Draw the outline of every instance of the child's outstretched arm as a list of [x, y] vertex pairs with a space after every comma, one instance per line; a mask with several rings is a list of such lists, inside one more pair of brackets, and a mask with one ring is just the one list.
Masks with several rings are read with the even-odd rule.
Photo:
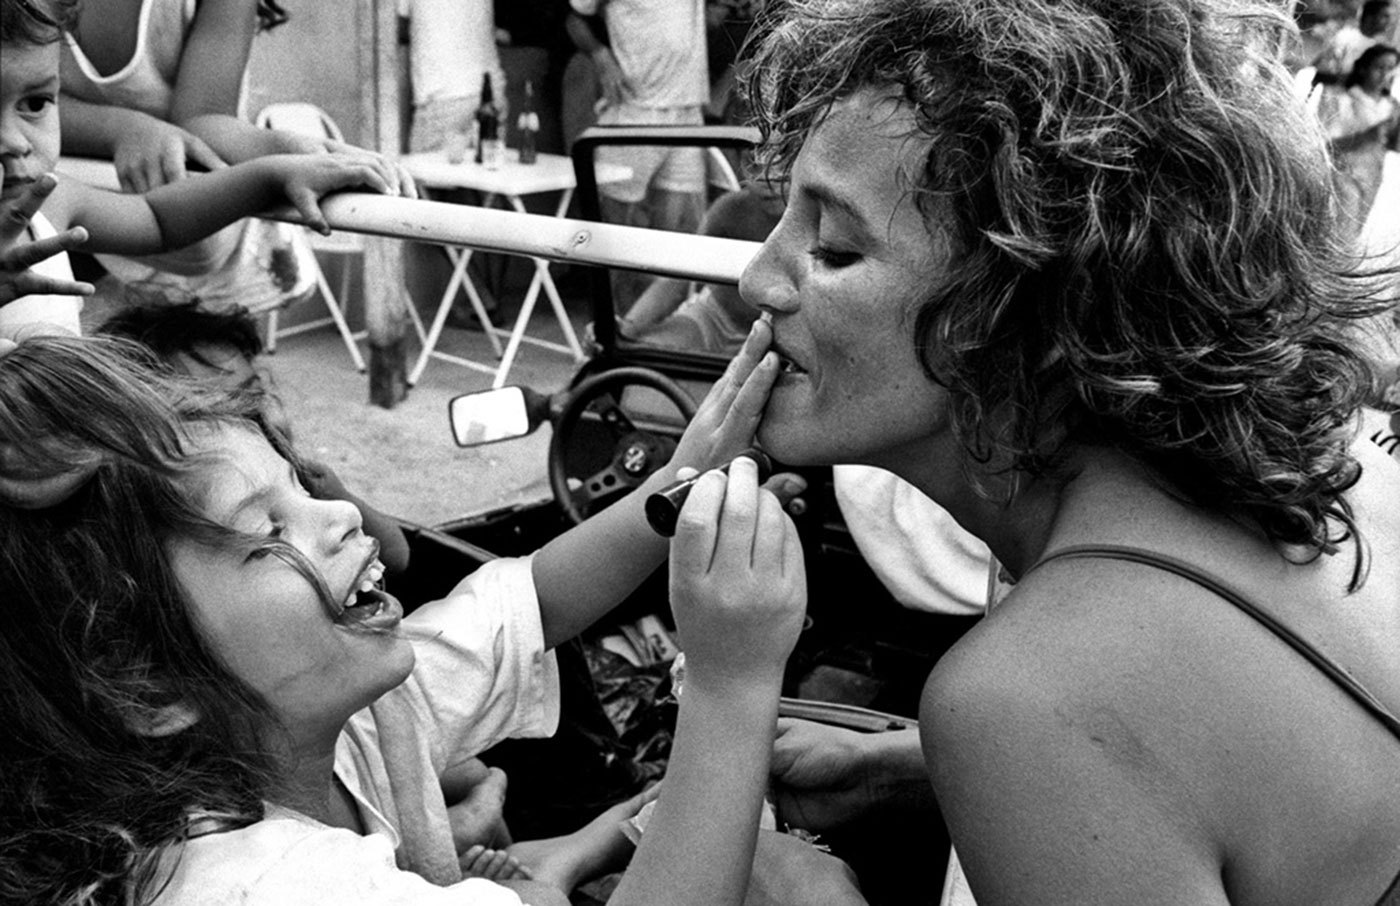
[[100, 190], [71, 179], [60, 179], [45, 210], [55, 227], [84, 226], [90, 235], [84, 250], [125, 255], [149, 254], [189, 245], [238, 220], [290, 202], [308, 225], [322, 233], [330, 232], [318, 204], [320, 197], [335, 190], [358, 189], [384, 193], [394, 184], [382, 161], [366, 156], [321, 154], [271, 156], [160, 186], [142, 195], [128, 195]]
[[86, 241], [88, 233], [81, 227], [66, 229], [49, 238], [31, 241], [26, 238], [26, 231], [32, 218], [56, 186], [58, 180], [47, 174], [30, 184], [19, 196], [8, 202], [0, 203], [0, 307], [22, 296], [40, 294], [89, 295], [95, 290], [91, 283], [80, 281], [68, 281], [41, 275], [30, 270], [34, 265], [55, 255], [76, 249]]
[[[767, 323], [757, 322], [747, 341], [702, 403], [685, 432], [671, 461], [626, 497], [546, 545], [534, 557], [533, 576], [540, 605], [546, 645], [552, 647], [575, 636], [618, 604], [660, 565], [666, 555], [667, 541], [650, 529], [644, 513], [645, 498], [674, 480], [679, 467], [705, 469], [724, 464], [751, 444], [778, 370], [776, 355], [767, 352], [772, 333]], [[794, 476], [777, 480], [799, 481]]]

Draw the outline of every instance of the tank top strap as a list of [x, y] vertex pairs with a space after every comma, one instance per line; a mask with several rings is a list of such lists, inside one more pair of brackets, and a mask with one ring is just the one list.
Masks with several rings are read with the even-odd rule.
[[1169, 572], [1192, 582], [1222, 598], [1255, 620], [1295, 650], [1346, 692], [1400, 740], [1400, 720], [1378, 699], [1331, 658], [1283, 623], [1216, 576], [1191, 564], [1168, 555], [1137, 547], [1118, 545], [1077, 545], [1059, 549], [1042, 557], [1026, 571], [1026, 575], [1056, 560], [1091, 558], [1114, 559], [1148, 566]]

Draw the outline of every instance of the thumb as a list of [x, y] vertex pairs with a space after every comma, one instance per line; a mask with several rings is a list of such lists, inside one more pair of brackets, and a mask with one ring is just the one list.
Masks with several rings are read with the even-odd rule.
[[791, 472], [779, 472], [770, 477], [762, 486], [777, 496], [785, 510], [792, 500], [807, 490], [808, 484], [802, 476]]

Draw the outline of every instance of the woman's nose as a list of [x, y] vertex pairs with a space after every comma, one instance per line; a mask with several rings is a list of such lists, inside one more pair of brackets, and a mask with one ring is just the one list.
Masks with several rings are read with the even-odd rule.
[[763, 245], [746, 267], [740, 279], [739, 288], [740, 293], [746, 303], [763, 311], [782, 313], [796, 310], [797, 295], [794, 283], [783, 263], [783, 253], [775, 232]]

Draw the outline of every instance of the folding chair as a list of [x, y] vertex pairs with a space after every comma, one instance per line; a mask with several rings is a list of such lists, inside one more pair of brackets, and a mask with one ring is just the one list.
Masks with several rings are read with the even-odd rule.
[[[306, 228], [295, 230], [296, 242], [304, 243], [309, 253], [297, 256], [314, 268], [315, 283], [329, 316], [286, 328], [279, 328], [279, 309], [272, 309], [268, 314], [265, 342], [267, 353], [275, 352], [278, 339], [334, 324], [341, 336], [356, 368], [363, 373], [367, 368], [355, 342], [367, 336], [365, 331], [352, 333], [345, 318], [343, 301], [348, 295], [351, 273], [349, 267], [342, 268], [338, 295], [332, 291], [316, 257], [316, 252], [340, 255], [364, 255], [365, 246], [364, 235], [340, 230], [327, 237]], [[325, 111], [313, 104], [300, 102], [272, 103], [258, 113], [255, 122], [260, 127], [343, 141], [343, 135], [338, 126]], [[426, 334], [417, 310], [410, 305], [409, 312], [420, 342], [425, 340]]]

